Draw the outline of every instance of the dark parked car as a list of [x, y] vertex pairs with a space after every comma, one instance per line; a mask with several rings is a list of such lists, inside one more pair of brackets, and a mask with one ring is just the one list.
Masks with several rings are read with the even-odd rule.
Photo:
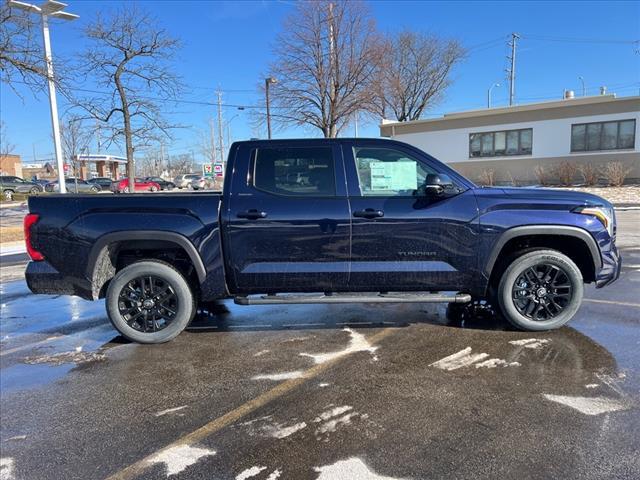
[[448, 302], [450, 315], [464, 316], [476, 310], [478, 303], [488, 303], [517, 328], [534, 332], [562, 327], [575, 315], [582, 301], [584, 282], [604, 287], [618, 278], [622, 264], [616, 246], [616, 218], [611, 204], [598, 196], [576, 192], [519, 188], [481, 188], [421, 150], [400, 142], [380, 139], [315, 139], [237, 142], [231, 145], [223, 193], [67, 197], [63, 195], [30, 198], [25, 225], [27, 249], [33, 260], [26, 269], [26, 280], [33, 293], [78, 295], [89, 300], [105, 297], [108, 316], [119, 333], [132, 340], [149, 344], [167, 341], [179, 334], [194, 317], [198, 303], [232, 297], [239, 305], [366, 302], [373, 303]]
[[12, 200], [15, 193], [35, 194], [43, 192], [43, 187], [35, 182], [28, 181], [16, 176], [0, 176], [0, 188], [5, 199]]
[[94, 178], [88, 179], [87, 182], [91, 184], [95, 184], [100, 186], [102, 190], [109, 190], [111, 186], [111, 184], [113, 180], [111, 178], [105, 177], [96, 177]]
[[[68, 192], [73, 193], [97, 193], [103, 189], [98, 184], [90, 183], [84, 180], [75, 178], [65, 178], [65, 185]], [[45, 192], [59, 192], [59, 185], [57, 179], [45, 185]]]
[[154, 176], [149, 176], [151, 177], [146, 177], [145, 176], [144, 181], [157, 183], [160, 186], [161, 190], [170, 190], [176, 187], [176, 186], [173, 182], [165, 180], [160, 177]]

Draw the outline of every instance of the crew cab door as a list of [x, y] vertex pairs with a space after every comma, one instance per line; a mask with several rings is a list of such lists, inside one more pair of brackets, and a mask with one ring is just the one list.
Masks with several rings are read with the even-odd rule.
[[341, 150], [337, 145], [307, 141], [302, 143], [290, 142], [270, 142], [240, 145], [236, 151], [231, 190], [224, 193], [227, 201], [222, 217], [228, 281], [231, 293], [259, 293], [305, 291], [332, 291], [346, 288], [349, 262], [350, 216]]
[[455, 187], [438, 196], [429, 196], [418, 193], [428, 173], [455, 175], [446, 167], [415, 149], [393, 142], [386, 146], [378, 142], [354, 141], [345, 145], [343, 151], [348, 179], [349, 198], [352, 214], [352, 255], [349, 284], [350, 289], [381, 291], [406, 290], [422, 291], [435, 290], [462, 290], [469, 287], [477, 268], [477, 203], [472, 191], [460, 180], [453, 179]]

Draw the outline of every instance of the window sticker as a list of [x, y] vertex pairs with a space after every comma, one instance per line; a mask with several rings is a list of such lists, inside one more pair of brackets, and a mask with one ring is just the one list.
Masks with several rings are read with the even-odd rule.
[[417, 190], [417, 163], [413, 161], [387, 162], [378, 162], [374, 161], [370, 163], [370, 172], [371, 190], [392, 191]]

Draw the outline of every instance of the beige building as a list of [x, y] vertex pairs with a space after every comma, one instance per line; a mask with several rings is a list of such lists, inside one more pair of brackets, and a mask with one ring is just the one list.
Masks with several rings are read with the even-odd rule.
[[[519, 184], [536, 184], [541, 171], [555, 180], [553, 173], [557, 166], [567, 162], [578, 165], [591, 164], [600, 169], [609, 162], [620, 162], [631, 170], [628, 179], [640, 179], [640, 147], [638, 139], [640, 126], [640, 96], [617, 98], [613, 95], [571, 98], [563, 100], [446, 114], [441, 118], [403, 122], [383, 122], [380, 128], [381, 136], [388, 137], [414, 145], [451, 166], [476, 182], [490, 172], [495, 176], [496, 183], [510, 183], [513, 179]], [[581, 177], [577, 173], [574, 181], [579, 182]]]
[[7, 154], [0, 154], [0, 175], [15, 176], [22, 177], [23, 174], [22, 169], [21, 157], [19, 155]]

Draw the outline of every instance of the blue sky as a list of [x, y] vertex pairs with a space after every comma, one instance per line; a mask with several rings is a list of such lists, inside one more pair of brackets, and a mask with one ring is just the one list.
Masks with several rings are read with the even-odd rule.
[[[380, 30], [390, 32], [405, 28], [457, 38], [470, 50], [469, 58], [453, 72], [454, 84], [449, 88], [443, 101], [429, 111], [429, 115], [485, 107], [487, 88], [496, 81], [502, 86], [493, 90], [493, 106], [507, 104], [508, 90], [505, 75], [508, 34], [516, 31], [523, 37], [519, 44], [517, 59], [516, 100], [522, 103], [560, 98], [565, 88], [581, 93], [580, 75], [584, 77], [589, 94], [596, 94], [601, 84], [621, 96], [638, 95], [640, 90], [640, 44], [612, 43], [617, 40], [640, 40], [640, 2], [438, 2], [374, 1], [369, 4]], [[154, 10], [161, 24], [182, 41], [183, 45], [176, 60], [177, 69], [191, 90], [183, 95], [185, 100], [214, 102], [217, 87], [224, 91], [223, 103], [238, 105], [255, 105], [264, 101], [256, 89], [267, 72], [274, 40], [281, 27], [282, 19], [293, 9], [294, 1], [251, 1], [233, 2], [156, 0], [137, 2], [143, 7]], [[32, 161], [34, 147], [38, 159], [53, 157], [47, 97], [43, 95], [36, 98], [26, 90], [19, 99], [6, 85], [0, 84], [0, 115], [7, 127], [9, 140], [26, 161]], [[71, 56], [83, 46], [82, 29], [98, 10], [111, 8], [128, 2], [67, 0], [69, 11], [80, 15], [80, 21], [52, 25], [52, 43], [55, 56]], [[190, 127], [177, 130], [167, 149], [172, 155], [193, 150], [198, 159], [200, 138], [217, 111], [210, 105], [179, 104], [169, 107], [176, 122]], [[248, 113], [229, 107], [224, 109], [225, 120], [229, 120], [232, 140], [266, 135], [253, 129]], [[299, 128], [276, 132], [276, 137], [318, 136], [317, 131]], [[360, 126], [360, 136], [379, 136], [376, 121]], [[116, 147], [111, 153], [120, 153]]]

